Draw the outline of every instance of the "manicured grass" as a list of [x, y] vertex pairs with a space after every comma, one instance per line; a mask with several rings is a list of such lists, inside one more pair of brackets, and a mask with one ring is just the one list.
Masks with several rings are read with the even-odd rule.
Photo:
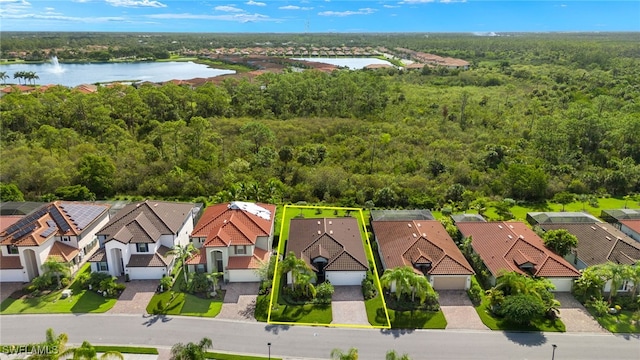
[[119, 352], [123, 354], [146, 354], [157, 355], [159, 351], [155, 348], [149, 347], [143, 347], [121, 346], [114, 346], [94, 345], [96, 352], [101, 353], [111, 351], [115, 351]]
[[[72, 295], [65, 299], [61, 299], [62, 290], [55, 291], [43, 296], [33, 298], [19, 299], [7, 298], [0, 306], [0, 314], [24, 314], [67, 313], [102, 313], [107, 311], [115, 305], [117, 299], [103, 297], [95, 292], [82, 288], [78, 282], [74, 281], [69, 287], [72, 291]], [[85, 264], [77, 273], [90, 272], [90, 264]]]
[[602, 316], [597, 316], [593, 310], [587, 307], [588, 310], [591, 314], [599, 323], [603, 327], [609, 331], [613, 333], [640, 333], [640, 323], [632, 321], [633, 311], [623, 310], [618, 313], [614, 315], [610, 314], [606, 314]]
[[[447, 322], [442, 311], [433, 312], [427, 311], [395, 311], [388, 308], [389, 319], [391, 323], [391, 328], [396, 329], [442, 329], [446, 328]], [[388, 326], [382, 302], [382, 297], [379, 295], [374, 298], [365, 301], [365, 305], [369, 322], [375, 326]]]
[[[534, 331], [557, 332], [565, 332], [566, 330], [564, 323], [560, 319], [552, 320], [544, 318], [535, 320], [529, 325], [515, 324], [500, 318], [493, 317], [489, 309], [489, 302], [485, 294], [481, 293], [482, 301], [480, 305], [475, 308], [481, 320], [486, 326], [492, 330], [513, 331]], [[477, 282], [475, 276], [472, 277], [472, 282]]]
[[209, 359], [224, 360], [265, 360], [269, 359], [278, 360], [283, 360], [280, 358], [274, 357], [272, 356], [268, 358], [266, 357], [241, 355], [235, 354], [222, 353], [210, 352], [205, 353], [205, 358]]
[[185, 282], [181, 271], [176, 274], [176, 280], [172, 289], [168, 291], [154, 295], [147, 306], [146, 310], [150, 314], [179, 315], [205, 317], [215, 317], [220, 313], [224, 297], [224, 291], [218, 291], [223, 293], [214, 299], [208, 299], [200, 297], [180, 291], [181, 284]]

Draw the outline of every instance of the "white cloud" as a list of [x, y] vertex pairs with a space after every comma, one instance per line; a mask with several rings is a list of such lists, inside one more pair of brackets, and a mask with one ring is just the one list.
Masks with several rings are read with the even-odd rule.
[[27, 19], [50, 20], [66, 21], [75, 22], [93, 23], [98, 22], [123, 21], [127, 19], [120, 17], [76, 17], [56, 15], [25, 14], [21, 14], [19, 15], [4, 15], [0, 16], [1, 18], [10, 19]]
[[266, 6], [266, 3], [262, 2], [258, 2], [253, 0], [249, 0], [249, 1], [245, 3], [246, 5], [261, 6]]
[[282, 6], [277, 9], [284, 10], [311, 10], [314, 8], [312, 7], [303, 7], [292, 5], [288, 5], [286, 6]]
[[464, 3], [467, 1], [465, 0], [440, 0], [441, 3]]
[[401, 4], [412, 4], [429, 3], [436, 1], [434, 0], [405, 0], [398, 3]]
[[31, 8], [31, 4], [24, 0], [0, 0], [0, 4], [3, 4], [0, 8], [0, 14], [16, 14], [24, 12]]
[[217, 11], [228, 12], [244, 12], [244, 10], [238, 8], [232, 5], [228, 5], [230, 6], [217, 6], [213, 9]]
[[342, 17], [356, 15], [368, 15], [373, 13], [377, 10], [370, 8], [362, 8], [355, 11], [343, 11], [339, 12], [335, 11], [326, 11], [318, 13], [318, 15], [323, 16], [331, 16]]
[[163, 8], [168, 6], [156, 0], [106, 0], [107, 3], [113, 6], [118, 7], [146, 7]]
[[382, 6], [385, 8], [398, 8], [401, 6], [394, 5], [390, 5], [386, 4]]
[[268, 16], [260, 14], [250, 14], [246, 13], [238, 14], [212, 15], [200, 14], [183, 13], [181, 14], [157, 14], [147, 15], [148, 18], [159, 19], [182, 19], [205, 20], [232, 21], [244, 23], [248, 22], [271, 21], [276, 21], [276, 19], [273, 19]]

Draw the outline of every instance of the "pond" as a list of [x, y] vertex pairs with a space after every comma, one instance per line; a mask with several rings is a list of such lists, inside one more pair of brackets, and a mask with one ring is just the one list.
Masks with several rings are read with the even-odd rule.
[[39, 78], [34, 83], [42, 85], [55, 84], [72, 87], [82, 84], [89, 84], [119, 81], [139, 81], [162, 82], [174, 79], [185, 80], [199, 77], [206, 78], [235, 73], [236, 71], [210, 68], [205, 65], [189, 62], [149, 62], [113, 63], [58, 64], [54, 61], [48, 63], [38, 64], [20, 64], [0, 65], [0, 72], [5, 72], [9, 77], [6, 83], [24, 83], [24, 80], [14, 79], [14, 74], [19, 71], [34, 71]]
[[392, 65], [391, 63], [385, 60], [380, 59], [376, 58], [335, 58], [313, 57], [309, 57], [307, 58], [292, 58], [295, 60], [301, 60], [317, 62], [325, 63], [329, 64], [343, 67], [347, 67], [353, 70], [362, 69], [369, 65], [377, 64], [381, 64]]

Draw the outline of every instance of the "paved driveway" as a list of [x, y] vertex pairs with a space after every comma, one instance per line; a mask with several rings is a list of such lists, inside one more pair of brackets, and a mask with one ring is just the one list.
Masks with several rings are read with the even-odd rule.
[[109, 313], [120, 314], [146, 314], [146, 308], [154, 294], [160, 280], [133, 280], [125, 284], [126, 288], [119, 298], [114, 307], [108, 311]]
[[259, 282], [252, 282], [250, 283], [233, 283], [225, 284], [221, 287], [226, 291], [221, 311], [216, 318], [233, 320], [254, 322], [256, 321], [254, 315], [259, 286]]
[[565, 292], [559, 292], [554, 294], [556, 299], [560, 301], [561, 304], [560, 309], [560, 317], [565, 325], [567, 332], [581, 332], [606, 333], [608, 330], [603, 329], [599, 324], [578, 301], [574, 298], [572, 294]]
[[25, 285], [19, 282], [4, 282], [0, 283], [0, 303], [7, 299], [12, 293], [24, 287]]
[[465, 290], [442, 290], [437, 293], [439, 293], [439, 301], [441, 309], [442, 310], [447, 321], [446, 329], [459, 329], [482, 330], [489, 330], [481, 321]]
[[361, 286], [334, 286], [335, 291], [332, 297], [332, 324], [347, 324], [370, 325], [367, 316], [362, 293]]

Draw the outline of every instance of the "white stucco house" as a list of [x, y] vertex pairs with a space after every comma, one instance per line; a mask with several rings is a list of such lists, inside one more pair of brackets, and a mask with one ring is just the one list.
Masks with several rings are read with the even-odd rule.
[[206, 209], [196, 225], [191, 235], [191, 241], [198, 252], [187, 261], [190, 272], [196, 272], [222, 273], [224, 282], [257, 282], [261, 279], [255, 270], [268, 261], [271, 256], [276, 205], [235, 201], [230, 203], [217, 204]]
[[101, 249], [88, 260], [92, 265], [92, 271], [106, 272], [114, 276], [128, 276], [129, 280], [160, 279], [164, 276], [169, 275], [174, 261], [174, 256], [167, 253], [176, 245], [186, 245], [189, 241], [189, 236], [193, 228], [194, 217], [198, 209], [193, 203], [182, 203], [147, 200], [143, 202], [131, 203], [120, 210], [97, 234]]
[[18, 219], [14, 219], [4, 225], [0, 233], [0, 282], [28, 282], [43, 273], [42, 265], [50, 258], [69, 263], [71, 272], [75, 273], [88, 258], [98, 247], [98, 243], [95, 233], [109, 221], [109, 205], [92, 203], [61, 201], [55, 201], [41, 206], [25, 216]]

